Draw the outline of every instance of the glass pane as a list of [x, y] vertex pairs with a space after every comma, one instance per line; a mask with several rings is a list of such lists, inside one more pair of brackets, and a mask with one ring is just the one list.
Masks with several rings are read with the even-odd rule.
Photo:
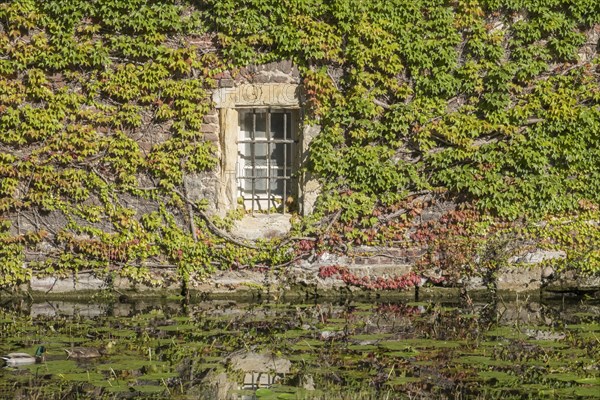
[[[271, 170], [271, 176], [274, 177], [284, 177], [284, 169], [282, 168], [272, 167]], [[288, 171], [289, 173], [289, 170]]]
[[244, 188], [246, 196], [248, 197], [251, 195], [252, 191], [252, 180], [250, 179], [246, 179], [248, 180], [244, 180]]
[[267, 179], [256, 179], [255, 182], [255, 194], [261, 194], [267, 192]]
[[[243, 113], [243, 124], [242, 129], [244, 132], [246, 138], [252, 138], [252, 131], [255, 127], [255, 138], [266, 138], [266, 134], [265, 130], [266, 126], [266, 112], [259, 112], [253, 113], [252, 111], [248, 111]], [[254, 125], [254, 117], [256, 117], [256, 125]]]
[[251, 138], [251, 134], [253, 125], [253, 117], [252, 113], [246, 112], [244, 112], [241, 114], [243, 118], [241, 129], [244, 133], [244, 137], [247, 139]]
[[[255, 163], [255, 169], [258, 170], [265, 170], [265, 172], [268, 165], [268, 161], [263, 159], [264, 160], [261, 160], [257, 159]], [[264, 176], [266, 176], [266, 171], [265, 174]]]
[[252, 166], [253, 162], [252, 152], [251, 150], [253, 146], [255, 150], [254, 159], [254, 165], [267, 165], [267, 144], [265, 143], [255, 145], [247, 143], [249, 144], [244, 144], [244, 148], [245, 154], [239, 154], [240, 159], [244, 160], [244, 165]]
[[[255, 143], [254, 146], [255, 152], [255, 156], [257, 160], [266, 160], [268, 151], [268, 147], [267, 143], [263, 142], [261, 143]], [[249, 147], [252, 144], [248, 144]], [[250, 154], [252, 153], [248, 153], [246, 154]], [[250, 148], [247, 149], [250, 150]]]
[[[273, 139], [291, 139], [291, 134], [290, 136], [291, 128], [291, 113], [287, 112], [271, 112], [271, 135]], [[284, 131], [284, 122], [285, 121], [286, 128]]]
[[[284, 163], [284, 152], [288, 146], [288, 145], [281, 143], [273, 143], [271, 146], [271, 153], [272, 165], [283, 167]], [[289, 159], [285, 160], [289, 163]]]
[[266, 114], [267, 113], [264, 112], [260, 113], [255, 113], [256, 119], [255, 134], [255, 138], [266, 138]]
[[283, 180], [273, 179], [271, 179], [271, 194], [275, 196], [282, 197], [283, 195]]
[[[255, 186], [255, 194], [261, 192], [263, 193], [267, 191], [267, 169], [255, 169], [254, 172], [255, 180], [254, 178]], [[251, 195], [252, 191], [252, 169], [248, 168], [245, 171], [245, 177], [243, 186], [245, 191], [247, 195]]]

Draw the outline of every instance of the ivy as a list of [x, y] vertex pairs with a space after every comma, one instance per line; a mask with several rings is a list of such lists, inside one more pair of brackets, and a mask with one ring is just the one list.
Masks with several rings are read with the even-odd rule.
[[[287, 264], [300, 252], [330, 250], [354, 244], [423, 245], [434, 255], [443, 253], [456, 264], [468, 266], [458, 249], [474, 256], [488, 254], [512, 232], [547, 247], [567, 251], [563, 264], [584, 272], [598, 272], [596, 211], [600, 198], [600, 99], [597, 32], [600, 22], [600, 3], [592, 0], [466, 0], [454, 1], [250, 0], [160, 1], [156, 0], [52, 1], [12, 0], [0, 6], [0, 217], [15, 222], [15, 216], [53, 215], [68, 222], [48, 239], [40, 225], [25, 233], [4, 223], [0, 236], [1, 286], [25, 282], [31, 272], [21, 267], [26, 262], [51, 274], [91, 267], [99, 273], [115, 273], [152, 284], [161, 282], [148, 271], [154, 264], [176, 269], [183, 282], [221, 268]], [[202, 204], [187, 204], [183, 176], [213, 169], [217, 165], [216, 148], [201, 132], [217, 77], [221, 72], [282, 59], [292, 60], [301, 73], [306, 100], [306, 122], [319, 123], [322, 133], [312, 141], [306, 170], [321, 181], [322, 192], [314, 213], [295, 224], [300, 236], [313, 235], [314, 243], [298, 245], [263, 242], [248, 248], [217, 235], [202, 215]], [[436, 201], [452, 200], [459, 208], [438, 225], [418, 228], [423, 237], [440, 239], [430, 244], [409, 235], [424, 206], [418, 196], [426, 192]], [[47, 239], [58, 249], [52, 257], [33, 265], [26, 255]]]
[[[287, 17], [273, 3], [245, 1], [244, 9], [253, 16], [246, 23], [241, 20], [248, 13], [236, 14], [233, 2], [210, 3], [220, 11], [212, 17], [229, 62], [238, 65], [270, 59], [272, 53], [294, 59], [305, 78], [304, 83], [312, 113], [322, 126], [321, 135], [312, 142], [309, 169], [320, 176], [324, 192], [312, 220], [319, 220], [340, 211], [340, 222], [354, 221], [353, 238], [373, 236], [359, 233], [361, 225], [368, 229], [372, 213], [389, 212], [409, 194], [431, 189], [499, 221], [535, 220], [581, 212], [581, 202], [599, 203], [598, 192], [598, 75], [594, 36], [588, 34], [598, 27], [598, 4], [584, 0], [572, 2], [502, 1], [462, 1], [449, 4], [437, 1], [357, 3], [339, 0], [311, 8], [313, 1], [286, 1]], [[320, 28], [307, 38], [301, 35], [317, 24]], [[303, 21], [301, 28], [291, 29], [295, 19]], [[335, 218], [328, 227], [338, 227]], [[326, 46], [335, 43], [335, 51]]]

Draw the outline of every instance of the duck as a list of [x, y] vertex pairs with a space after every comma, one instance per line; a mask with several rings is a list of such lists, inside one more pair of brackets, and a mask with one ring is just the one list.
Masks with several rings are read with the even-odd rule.
[[114, 342], [109, 342], [107, 345], [101, 348], [89, 347], [72, 347], [68, 349], [65, 348], [64, 350], [67, 354], [67, 359], [86, 359], [97, 358], [107, 354], [114, 344]]
[[14, 366], [27, 365], [44, 362], [45, 358], [45, 354], [46, 350], [44, 346], [39, 346], [33, 356], [27, 353], [19, 352], [10, 353], [6, 355], [0, 357], [5, 362], [7, 366]]
[[88, 347], [74, 347], [69, 349], [64, 349], [67, 354], [67, 359], [85, 359], [101, 357], [103, 355], [99, 349]]

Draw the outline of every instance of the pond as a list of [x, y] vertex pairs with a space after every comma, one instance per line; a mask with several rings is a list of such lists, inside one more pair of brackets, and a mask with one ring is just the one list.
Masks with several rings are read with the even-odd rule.
[[342, 299], [281, 303], [226, 300], [199, 301], [185, 304], [175, 301], [146, 301], [87, 304], [56, 301], [29, 304], [8, 302], [0, 307], [0, 353], [25, 352], [33, 355], [39, 346], [45, 346], [45, 358], [41, 363], [0, 368], [0, 397], [10, 399], [124, 399], [131, 398], [224, 399], [445, 399], [600, 398], [600, 301], [591, 299], [547, 300], [524, 298], [505, 299], [498, 297], [479, 302], [466, 299], [451, 301], [362, 300]]

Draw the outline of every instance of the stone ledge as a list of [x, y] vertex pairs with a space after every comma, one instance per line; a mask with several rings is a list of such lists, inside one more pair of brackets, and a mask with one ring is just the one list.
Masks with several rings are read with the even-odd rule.
[[352, 265], [347, 268], [352, 273], [360, 277], [368, 276], [373, 277], [380, 277], [389, 278], [406, 275], [412, 271], [412, 266], [408, 264], [379, 264], [375, 265], [370, 265], [360, 266]]
[[101, 290], [107, 288], [107, 283], [105, 279], [101, 279], [90, 273], [80, 273], [70, 277], [61, 278], [51, 277], [32, 277], [29, 287], [31, 291], [60, 293], [89, 290]]
[[232, 230], [232, 235], [239, 238], [249, 240], [255, 240], [265, 238], [285, 237], [291, 229], [290, 214], [280, 214], [276, 213], [268, 214], [256, 213], [253, 215], [246, 215], [240, 220], [236, 221]]
[[[290, 287], [298, 287], [307, 292], [338, 292], [375, 294], [379, 295], [386, 292], [375, 290], [369, 291], [357, 285], [347, 285], [337, 272], [333, 277], [322, 278], [319, 274], [321, 268], [335, 266], [342, 267], [357, 277], [382, 278], [386, 279], [404, 276], [414, 271], [415, 264], [402, 262], [398, 257], [394, 259], [377, 256], [372, 263], [356, 263], [355, 253], [373, 249], [362, 248], [349, 250], [348, 254], [322, 253], [294, 263], [284, 269], [274, 270], [266, 268], [251, 270], [223, 270], [208, 276], [203, 275], [193, 276], [188, 289], [208, 294], [234, 294], [287, 293]], [[600, 276], [582, 276], [573, 271], [554, 271], [545, 261], [552, 257], [562, 257], [559, 252], [550, 253], [539, 251], [522, 258], [518, 265], [509, 265], [501, 268], [489, 277], [465, 276], [457, 281], [443, 283], [439, 271], [424, 271], [420, 269], [417, 274], [422, 275], [424, 286], [443, 286], [461, 288], [471, 291], [485, 291], [494, 286], [497, 290], [518, 293], [544, 290], [548, 292], [600, 293]], [[154, 287], [134, 282], [116, 273], [98, 277], [88, 271], [56, 278], [35, 276], [29, 282], [14, 289], [13, 294], [30, 292], [37, 296], [58, 296], [71, 293], [75, 296], [88, 296], [93, 292], [113, 289], [117, 293], [132, 292], [132, 296], [148, 296], [165, 291], [181, 292], [181, 283], [175, 268], [150, 268], [150, 277], [162, 286]], [[264, 231], [274, 216], [260, 215], [248, 219], [248, 231]], [[374, 249], [380, 254], [390, 254], [401, 255], [403, 251], [414, 251], [399, 249]], [[257, 221], [263, 219], [268, 224], [257, 230]], [[429, 277], [432, 285], [425, 283]]]
[[585, 291], [600, 291], [600, 276], [579, 276], [573, 271], [569, 271], [558, 275], [558, 277], [547, 285], [546, 289], [550, 291], [568, 291], [572, 290]]
[[563, 251], [559, 251], [547, 250], [538, 249], [521, 256], [509, 258], [509, 263], [537, 264], [545, 261], [558, 259], [562, 259], [566, 258], [567, 254]]
[[539, 290], [542, 286], [542, 276], [543, 268], [539, 265], [535, 265], [527, 268], [503, 267], [496, 274], [496, 288], [499, 290], [509, 290], [518, 292], [534, 290]]

